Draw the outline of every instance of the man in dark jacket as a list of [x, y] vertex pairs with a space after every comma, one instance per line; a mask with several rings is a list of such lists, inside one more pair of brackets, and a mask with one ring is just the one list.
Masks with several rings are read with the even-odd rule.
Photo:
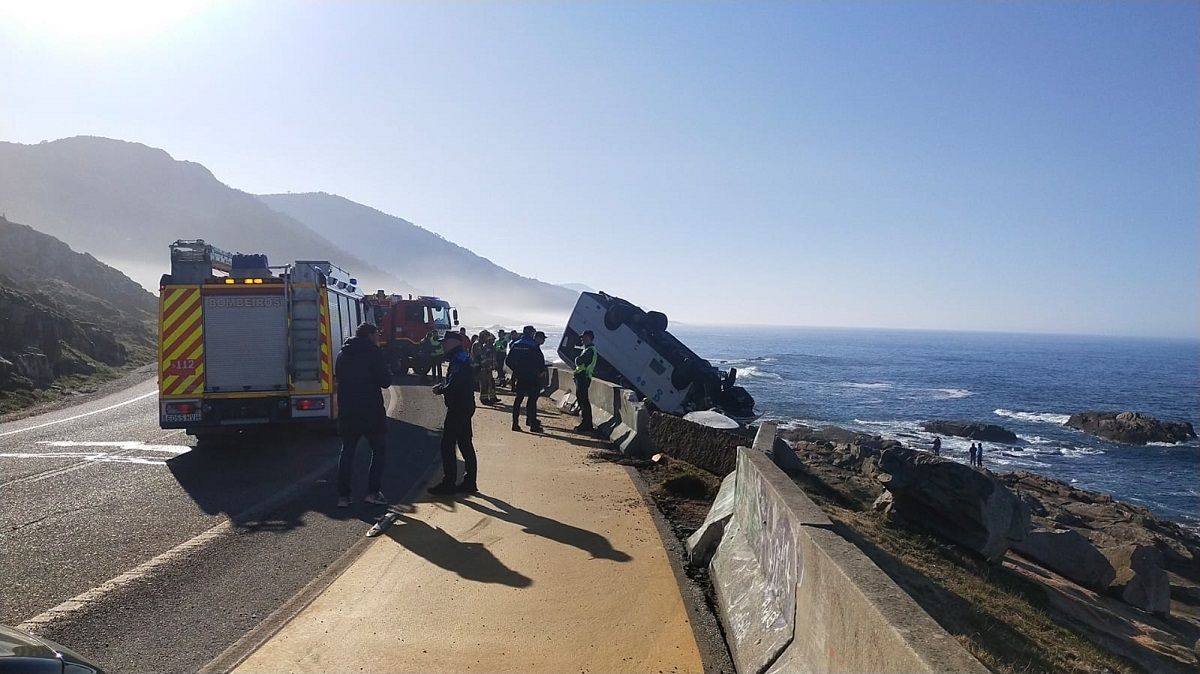
[[366, 502], [377, 505], [384, 505], [388, 503], [380, 488], [385, 464], [386, 414], [381, 390], [390, 387], [391, 380], [383, 355], [376, 342], [377, 334], [376, 326], [364, 323], [356, 329], [355, 336], [346, 342], [335, 363], [335, 376], [339, 414], [338, 425], [343, 444], [339, 465], [338, 491], [339, 495], [338, 507], [349, 507], [351, 500], [351, 480], [356, 449], [360, 439], [365, 436], [372, 451]]
[[[433, 392], [442, 396], [447, 409], [443, 429], [441, 448], [443, 467], [443, 480], [428, 490], [435, 495], [451, 495], [455, 493], [477, 493], [477, 459], [472, 440], [472, 417], [475, 411], [475, 380], [474, 371], [468, 354], [463, 347], [463, 341], [458, 333], [448, 332], [443, 341], [448, 366], [446, 383], [434, 387]], [[462, 484], [456, 484], [457, 468], [456, 446], [462, 454], [465, 466]]]
[[521, 338], [510, 345], [506, 364], [513, 373], [513, 389], [515, 394], [512, 411], [512, 430], [520, 431], [519, 419], [522, 402], [526, 401], [526, 423], [531, 431], [542, 432], [543, 428], [537, 418], [537, 399], [542, 388], [541, 377], [546, 368], [544, 355], [535, 339], [536, 331], [533, 326], [525, 326]]

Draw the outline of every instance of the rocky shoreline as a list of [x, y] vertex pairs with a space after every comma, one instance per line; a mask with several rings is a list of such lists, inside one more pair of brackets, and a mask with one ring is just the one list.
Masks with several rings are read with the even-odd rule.
[[[994, 626], [1006, 635], [974, 637], [1007, 672], [1021, 669], [1008, 659], [1036, 656], [1051, 670], [1061, 662], [1054, 639], [1067, 639], [1063, 644], [1088, 643], [1099, 651], [1089, 658], [1075, 647], [1064, 646], [1081, 664], [1066, 671], [1089, 671], [1097, 667], [1114, 671], [1194, 672], [1200, 667], [1200, 536], [1139, 506], [1117, 501], [1107, 494], [1075, 488], [1066, 483], [1029, 472], [995, 473], [938, 457], [895, 440], [835, 427], [783, 429], [772, 458], [849, 530], [845, 531], [912, 593], [958, 593], [982, 604], [950, 610], [937, 602], [926, 606], [940, 620], [963, 621], [964, 631], [994, 620], [990, 601], [1019, 601], [1007, 608], [1025, 616], [1026, 626]], [[720, 477], [726, 474], [734, 447], [750, 445], [748, 435], [703, 427], [668, 415], [653, 415], [649, 428], [659, 452]], [[1071, 630], [1082, 642], [1044, 634], [1045, 627], [1030, 626], [1039, 614]], [[884, 549], [898, 541], [899, 551], [930, 544], [947, 552], [906, 559]], [[1006, 641], [1023, 642], [1024, 655], [1006, 655]], [[1113, 668], [1101, 660], [1115, 656], [1130, 665]]]

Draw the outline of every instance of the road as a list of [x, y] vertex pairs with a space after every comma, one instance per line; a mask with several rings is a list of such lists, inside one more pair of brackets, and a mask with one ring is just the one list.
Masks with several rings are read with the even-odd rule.
[[[200, 446], [182, 432], [159, 429], [155, 382], [151, 379], [96, 401], [0, 425], [0, 623], [11, 625], [42, 621], [37, 633], [79, 650], [113, 672], [195, 671], [249, 631], [342, 556], [383, 510], [357, 501], [351, 509], [336, 509], [333, 480], [339, 448], [336, 436], [315, 433], [262, 435], [228, 446]], [[427, 387], [401, 384], [389, 388], [389, 461], [383, 489], [394, 500], [411, 491], [433, 465], [443, 406]], [[368, 454], [364, 447], [359, 456], [356, 492], [363, 492]], [[84, 594], [85, 602], [63, 604]]]

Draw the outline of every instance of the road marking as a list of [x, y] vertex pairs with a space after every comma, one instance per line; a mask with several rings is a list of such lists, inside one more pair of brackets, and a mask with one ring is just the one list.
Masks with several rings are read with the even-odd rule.
[[310, 487], [323, 475], [333, 470], [337, 461], [333, 459], [304, 475], [287, 488], [225, 521], [115, 577], [60, 604], [18, 625], [17, 629], [35, 633], [42, 627], [67, 617], [93, 603], [98, 602], [128, 585], [148, 578], [160, 569], [199, 551], [219, 538], [237, 532], [237, 528], [231, 520], [250, 521], [293, 499], [301, 492]]
[[40, 441], [36, 444], [57, 447], [77, 447], [116, 448], [128, 451], [140, 451], [161, 452], [173, 454], [180, 454], [191, 451], [192, 447], [188, 445], [148, 445], [141, 441]]
[[[165, 465], [167, 461], [159, 459], [150, 459], [97, 452], [51, 452], [47, 453], [0, 453], [0, 458], [31, 458], [35, 459], [50, 458], [82, 458], [86, 462], [115, 463], [127, 463], [149, 465]], [[27, 480], [18, 479], [4, 484], [6, 485], [26, 481], [39, 481], [49, 475], [40, 474], [37, 479]], [[71, 469], [78, 468], [74, 464]], [[56, 475], [66, 471], [58, 471]]]
[[47, 422], [41, 424], [4, 432], [0, 432], [0, 437], [42, 428], [53, 425], [64, 423], [108, 411], [154, 396], [158, 396], [158, 391], [153, 391], [136, 397], [104, 408], [58, 420]]

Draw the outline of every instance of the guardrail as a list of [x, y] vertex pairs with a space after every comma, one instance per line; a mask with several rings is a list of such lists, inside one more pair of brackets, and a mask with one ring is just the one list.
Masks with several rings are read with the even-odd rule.
[[[648, 452], [648, 432], [649, 414], [643, 403], [638, 402], [633, 391], [593, 377], [590, 384], [589, 391], [593, 422], [598, 434], [612, 442], [623, 453], [629, 455], [642, 455]], [[548, 395], [560, 409], [574, 413], [578, 403], [573, 372], [563, 368], [551, 368]]]
[[[752, 448], [739, 447], [731, 492], [726, 485], [705, 526], [688, 543], [692, 556], [705, 555], [704, 548], [711, 549], [712, 533], [705, 533], [714, 522], [727, 522], [709, 567], [719, 610], [736, 668], [740, 674], [806, 671], [839, 672], [988, 672], [986, 668], [969, 654], [858, 548], [837, 534], [827, 516], [765, 453], [775, 442], [775, 425], [763, 424]], [[691, 545], [707, 538], [707, 545]]]

